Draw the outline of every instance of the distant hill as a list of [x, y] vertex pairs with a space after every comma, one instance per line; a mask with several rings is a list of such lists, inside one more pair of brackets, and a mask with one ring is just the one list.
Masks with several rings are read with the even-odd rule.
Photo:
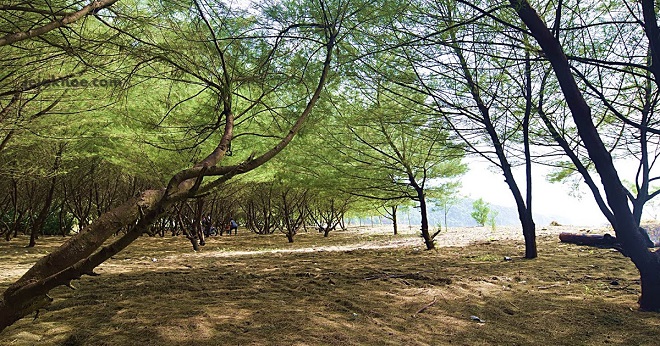
[[[473, 210], [472, 204], [475, 200], [466, 198], [460, 200], [454, 205], [450, 207], [447, 216], [447, 223], [449, 227], [464, 227], [477, 226], [477, 223], [472, 219], [471, 214]], [[495, 219], [497, 225], [504, 226], [520, 225], [517, 210], [515, 206], [490, 205], [491, 210], [497, 211], [497, 215]], [[421, 224], [421, 217], [418, 208], [410, 208], [405, 211], [399, 211], [397, 214], [399, 224], [404, 225], [408, 224], [415, 225]], [[549, 224], [553, 221], [563, 224], [575, 224], [575, 220], [559, 215], [534, 214], [534, 220], [537, 226], [544, 226]], [[427, 211], [430, 226], [436, 227], [442, 224], [444, 227], [444, 212], [442, 208], [432, 201]], [[377, 223], [388, 224], [392, 222], [383, 218], [377, 218]], [[362, 219], [361, 223], [366, 224], [371, 223], [371, 219]]]

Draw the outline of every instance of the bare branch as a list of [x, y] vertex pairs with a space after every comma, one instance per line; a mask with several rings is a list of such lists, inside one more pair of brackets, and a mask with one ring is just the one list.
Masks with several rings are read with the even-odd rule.
[[119, 1], [120, 0], [97, 0], [92, 2], [78, 11], [65, 15], [58, 20], [55, 20], [47, 24], [37, 28], [13, 33], [0, 38], [0, 47], [13, 44], [21, 41], [39, 36], [56, 29], [75, 22], [87, 15], [108, 7]]

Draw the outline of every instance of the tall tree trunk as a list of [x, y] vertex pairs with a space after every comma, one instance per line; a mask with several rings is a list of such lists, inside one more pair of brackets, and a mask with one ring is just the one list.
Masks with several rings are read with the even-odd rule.
[[26, 247], [34, 247], [36, 244], [36, 240], [41, 232], [46, 219], [49, 213], [53, 198], [55, 186], [55, 179], [53, 179], [42, 208], [37, 218], [33, 224], [31, 230], [29, 243]]
[[410, 229], [412, 228], [410, 214], [410, 209], [407, 209], [406, 212], [408, 224], [408, 228]]
[[199, 244], [203, 246], [205, 245], [205, 235], [203, 229], [202, 223], [201, 221], [203, 216], [203, 212], [204, 198], [199, 198], [197, 201], [196, 207], [193, 224], [193, 231], [195, 232], [196, 236], [199, 240]]
[[591, 109], [587, 104], [573, 76], [567, 59], [560, 44], [552, 35], [547, 26], [526, 0], [509, 0], [512, 6], [543, 50], [545, 56], [551, 64], [559, 83], [581, 138], [596, 169], [600, 176], [608, 202], [614, 216], [614, 222], [613, 226], [617, 237], [621, 242], [622, 248], [631, 259], [640, 272], [641, 282], [641, 295], [639, 299], [640, 310], [660, 311], [660, 259], [657, 252], [653, 252], [648, 249], [628, 204], [628, 198], [622, 183], [613, 164], [612, 157], [602, 141], [592, 118]]
[[525, 51], [525, 111], [523, 121], [523, 140], [525, 163], [526, 195], [521, 222], [523, 229], [523, 234], [525, 241], [525, 258], [530, 259], [537, 257], [537, 249], [535, 229], [535, 224], [533, 220], [532, 207], [532, 167], [530, 143], [530, 121], [533, 103], [532, 100], [532, 88], [531, 61], [529, 51]]
[[64, 189], [64, 194], [63, 199], [60, 205], [59, 212], [59, 217], [58, 215], [60, 226], [60, 232], [63, 237], [67, 235], [68, 235], [69, 232], [72, 226], [72, 221], [71, 223], [67, 221], [66, 214], [66, 205], [67, 205], [66, 201], [67, 197], [66, 193], [66, 189]]
[[444, 222], [445, 232], [449, 231], [448, 230], [448, 201], [445, 200], [443, 211], [444, 215]]
[[531, 210], [526, 210], [523, 215], [521, 222], [523, 229], [523, 233], [525, 244], [525, 258], [532, 259], [537, 257], [537, 249], [535, 229], [535, 224], [531, 215]]
[[392, 206], [392, 214], [393, 230], [393, 234], [396, 235], [398, 234], [397, 214], [397, 206]]
[[[17, 238], [18, 236], [19, 231], [23, 232], [23, 219], [25, 214], [23, 210], [17, 212], [16, 216], [15, 214], [15, 219], [12, 227], [13, 237], [13, 238]], [[11, 240], [9, 234], [12, 232], [9, 232], [7, 236], [7, 241]]]
[[[459, 60], [464, 77], [481, 116], [481, 121], [493, 145], [498, 161], [506, 182], [514, 198], [522, 228], [523, 235], [525, 240], [525, 258], [531, 259], [537, 257], [537, 249], [535, 235], [535, 225], [532, 217], [530, 205], [526, 206], [522, 194], [513, 174], [502, 143], [492, 120], [489, 108], [481, 97], [479, 86], [473, 77], [467, 62], [460, 47], [456, 46], [454, 49], [455, 53]], [[531, 176], [528, 174], [527, 179], [528, 196], [531, 196]], [[452, 40], [456, 41], [456, 36], [454, 32], [450, 31]], [[531, 162], [525, 162], [528, 164], [527, 168], [531, 168]]]
[[59, 168], [62, 154], [64, 149], [64, 145], [60, 144], [58, 151], [55, 158], [51, 172], [53, 176], [51, 179], [50, 185], [45, 199], [44, 204], [37, 218], [32, 226], [29, 244], [27, 247], [34, 247], [36, 244], [36, 240], [41, 232], [47, 218], [50, 212], [55, 190], [57, 180], [56, 173]]
[[430, 235], [429, 228], [427, 213], [427, 208], [424, 191], [420, 186], [413, 184], [413, 186], [416, 190], [420, 205], [421, 223], [421, 231], [422, 237], [426, 246], [427, 250], [431, 250], [435, 248], [433, 237]]
[[6, 241], [10, 241], [11, 237], [13, 232], [16, 239], [18, 226], [21, 218], [22, 213], [19, 213], [18, 206], [18, 188], [16, 180], [13, 178], [11, 178], [12, 186], [12, 190], [11, 201], [13, 209], [13, 216], [12, 225], [6, 234]]

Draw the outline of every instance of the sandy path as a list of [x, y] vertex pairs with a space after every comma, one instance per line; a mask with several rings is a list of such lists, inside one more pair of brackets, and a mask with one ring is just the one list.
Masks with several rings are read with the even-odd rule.
[[[402, 238], [396, 238], [389, 240], [378, 240], [357, 242], [352, 244], [320, 246], [291, 249], [281, 249], [246, 251], [207, 251], [191, 254], [184, 254], [183, 256], [226, 258], [264, 254], [306, 253], [322, 251], [347, 251], [373, 249], [383, 249], [405, 247], [414, 247], [422, 249], [424, 245], [417, 230], [406, 226], [405, 229], [398, 231]], [[476, 242], [494, 240], [523, 240], [521, 228], [513, 226], [498, 227], [494, 230], [487, 227], [455, 227], [440, 233], [436, 238], [436, 247], [444, 247], [465, 246]], [[554, 227], [544, 227], [537, 229], [537, 236], [557, 236], [562, 232], [580, 232], [607, 233], [606, 229], [591, 228], [579, 226], [556, 226]], [[364, 234], [385, 235], [392, 234], [391, 226], [377, 226], [356, 230], [344, 231]], [[168, 256], [170, 259], [183, 255], [179, 255]]]
[[[371, 249], [382, 249], [408, 247], [423, 249], [423, 244], [416, 227], [402, 226], [399, 232], [400, 236], [387, 239], [365, 240], [358, 240], [354, 243], [342, 245], [325, 245], [290, 249], [282, 248], [267, 250], [254, 250], [250, 251], [230, 250], [215, 251], [206, 249], [197, 253], [177, 253], [157, 259], [153, 258], [142, 258], [129, 261], [121, 261], [113, 260], [107, 261], [99, 266], [99, 272], [129, 272], [137, 268], [144, 269], [146, 265], [152, 264], [160, 269], [174, 269], [184, 267], [178, 261], [182, 258], [225, 258], [260, 255], [265, 254], [308, 253], [321, 251], [338, 252]], [[451, 228], [447, 231], [441, 232], [436, 238], [436, 247], [465, 246], [475, 242], [493, 240], [523, 240], [520, 227], [508, 227], [498, 227], [494, 230], [488, 227], [481, 227]], [[32, 263], [10, 263], [0, 261], [0, 284], [15, 281], [31, 267]], [[392, 233], [391, 226], [372, 226], [350, 229], [341, 233], [354, 233], [358, 235], [388, 235]], [[555, 236], [562, 232], [579, 232], [588, 228], [577, 226], [557, 226], [553, 227], [538, 227], [537, 236]], [[604, 229], [592, 228], [594, 233], [603, 233], [608, 231]], [[35, 257], [35, 261], [40, 257]]]

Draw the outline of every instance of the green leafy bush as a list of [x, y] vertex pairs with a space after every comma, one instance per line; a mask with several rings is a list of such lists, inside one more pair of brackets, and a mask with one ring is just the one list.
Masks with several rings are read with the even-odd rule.
[[488, 216], [490, 212], [490, 207], [488, 203], [484, 202], [482, 198], [477, 199], [473, 203], [473, 210], [470, 216], [476, 221], [479, 226], [484, 226], [488, 220]]

